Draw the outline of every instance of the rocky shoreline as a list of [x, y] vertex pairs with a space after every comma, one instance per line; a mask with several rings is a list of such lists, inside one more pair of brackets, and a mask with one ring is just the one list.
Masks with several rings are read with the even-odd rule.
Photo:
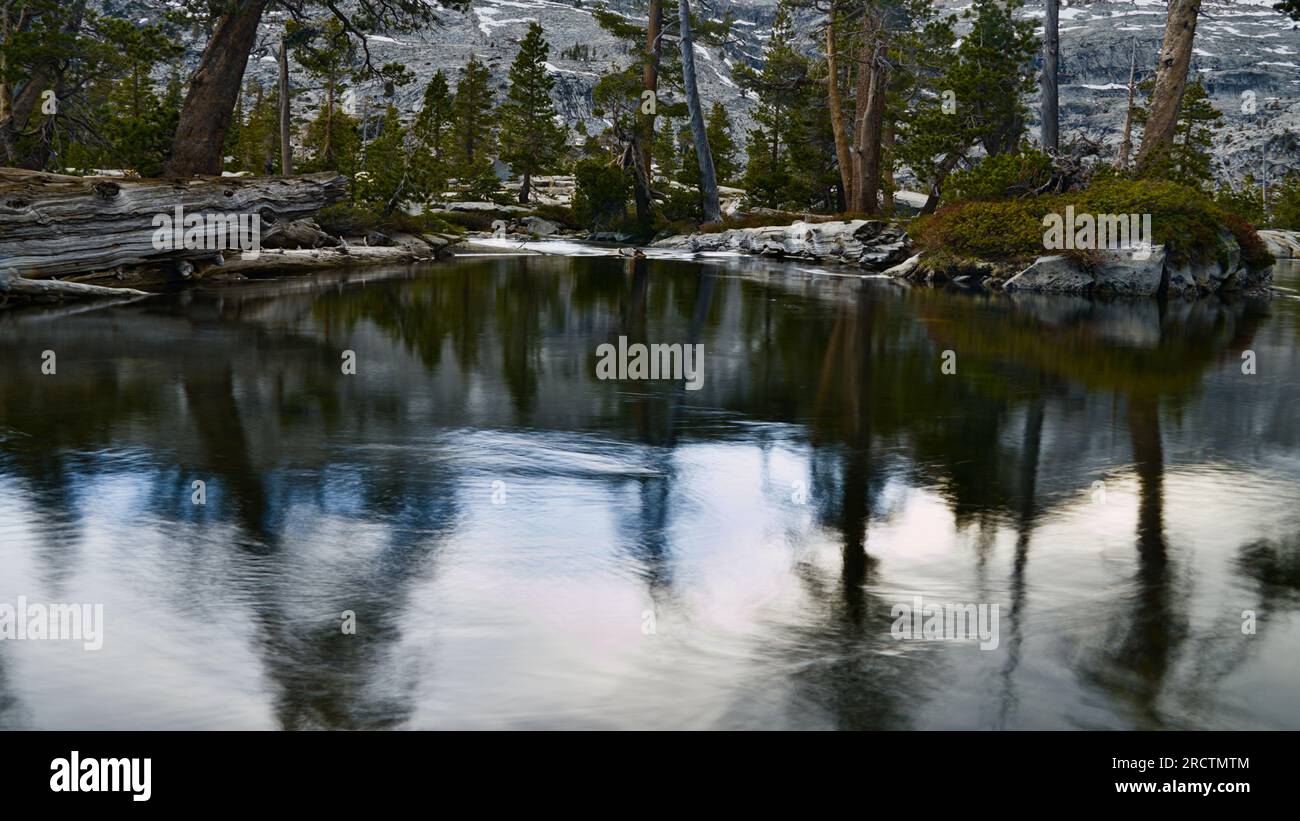
[[[1245, 264], [1240, 246], [1227, 228], [1221, 229], [1213, 258], [1201, 261], [1178, 258], [1161, 245], [1144, 248], [1094, 251], [1078, 255], [1044, 255], [1025, 265], [972, 260], [937, 260], [917, 252], [901, 223], [879, 220], [850, 220], [730, 229], [718, 232], [674, 236], [654, 242], [651, 247], [697, 253], [732, 251], [778, 258], [847, 265], [909, 282], [954, 285], [988, 290], [1108, 296], [1155, 296], [1161, 294], [1189, 299], [1215, 294], [1265, 292], [1272, 283], [1273, 267], [1253, 268]], [[1300, 231], [1260, 230], [1259, 234], [1274, 259], [1300, 259]]]

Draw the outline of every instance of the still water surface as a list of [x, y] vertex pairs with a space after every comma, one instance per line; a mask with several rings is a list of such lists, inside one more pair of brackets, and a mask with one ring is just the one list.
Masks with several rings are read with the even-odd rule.
[[[214, 287], [114, 307], [8, 312], [0, 320], [0, 600], [104, 603], [105, 647], [86, 653], [77, 642], [0, 641], [0, 728], [1300, 728], [1300, 300], [1105, 304], [1069, 297], [990, 296], [903, 287], [753, 260], [631, 262], [615, 258], [477, 257], [424, 268]], [[698, 342], [705, 346], [704, 386], [596, 380], [595, 349], [622, 336], [649, 342]], [[1000, 643], [899, 641], [891, 636], [891, 607], [920, 594], [928, 601], [998, 604]], [[41, 374], [41, 351], [57, 352], [57, 375]], [[206, 481], [206, 505], [192, 505], [192, 481]], [[341, 374], [342, 351], [356, 352], [356, 375]], [[956, 352], [957, 374], [941, 373], [943, 350]], [[342, 634], [342, 612], [356, 613], [357, 635]], [[1241, 373], [1245, 351], [1255, 352], [1256, 374]], [[1254, 635], [1243, 635], [1243, 611], [1255, 611]]]

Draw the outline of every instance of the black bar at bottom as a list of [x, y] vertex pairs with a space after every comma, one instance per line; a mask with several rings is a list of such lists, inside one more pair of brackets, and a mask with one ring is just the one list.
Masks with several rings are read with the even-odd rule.
[[[762, 804], [778, 795], [810, 800], [862, 801], [884, 789], [929, 808], [942, 803], [1035, 808], [1038, 799], [1064, 800], [1068, 805], [1156, 806], [1197, 801], [1208, 807], [1237, 807], [1248, 801], [1289, 799], [1295, 759], [1295, 733], [1154, 733], [968, 732], [804, 734], [748, 733], [153, 733], [12, 732], [0, 734], [0, 780], [4, 795], [54, 808], [118, 808], [129, 812], [161, 809], [340, 808], [454, 797], [490, 806], [517, 802], [537, 808], [592, 804], [611, 791], [657, 801], [675, 795]], [[79, 774], [75, 792], [68, 780]]]

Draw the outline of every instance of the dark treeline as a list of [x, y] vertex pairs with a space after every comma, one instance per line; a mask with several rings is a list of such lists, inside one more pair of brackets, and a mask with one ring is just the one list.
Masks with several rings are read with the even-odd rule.
[[[946, 201], [1069, 190], [1099, 175], [1169, 180], [1204, 192], [1258, 225], [1300, 225], [1300, 188], [1293, 177], [1266, 190], [1250, 177], [1215, 187], [1210, 152], [1213, 126], [1221, 120], [1202, 81], [1187, 78], [1200, 2], [1174, 0], [1160, 54], [1145, 60], [1136, 49], [1123, 137], [1118, 153], [1077, 134], [1059, 134], [1056, 94], [1057, 16], [1049, 13], [1043, 38], [1020, 12], [1023, 0], [977, 0], [958, 17], [942, 15], [930, 0], [780, 0], [760, 64], [734, 63], [738, 91], [754, 102], [752, 129], [740, 134], [722, 104], [704, 105], [695, 80], [694, 53], [735, 39], [730, 19], [671, 0], [641, 0], [631, 17], [597, 5], [594, 18], [618, 42], [617, 54], [600, 54], [585, 44], [562, 48], [558, 58], [610, 64], [592, 90], [593, 114], [609, 125], [599, 133], [566, 125], [554, 106], [548, 34], [534, 22], [520, 39], [504, 92], [493, 86], [486, 64], [473, 57], [454, 75], [418, 76], [400, 63], [376, 64], [366, 35], [440, 25], [438, 15], [466, 9], [467, 0], [444, 0], [442, 10], [418, 0], [367, 0], [351, 11], [330, 4], [276, 0], [185, 0], [147, 22], [114, 18], [79, 1], [10, 0], [0, 16], [0, 162], [8, 166], [84, 173], [113, 168], [142, 176], [335, 170], [351, 178], [353, 201], [388, 213], [405, 203], [427, 204], [451, 198], [530, 202], [538, 176], [562, 174], [577, 178], [571, 218], [583, 226], [637, 231], [718, 221], [720, 185], [744, 189], [743, 206], [799, 213], [892, 214], [896, 191], [906, 186], [926, 194], [924, 214]], [[267, 33], [268, 9], [288, 12], [272, 50], [285, 52], [295, 69], [287, 90], [244, 77], [249, 57]], [[1026, 94], [1041, 85], [1041, 142], [1030, 143]], [[395, 104], [398, 88], [423, 86], [420, 109], [406, 113]], [[204, 44], [196, 67], [182, 60], [186, 40]], [[507, 196], [503, 179], [518, 181]]]

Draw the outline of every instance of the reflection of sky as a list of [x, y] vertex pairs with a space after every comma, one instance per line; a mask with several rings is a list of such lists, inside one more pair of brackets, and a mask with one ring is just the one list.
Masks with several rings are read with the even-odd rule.
[[[742, 356], [739, 323], [762, 323], [763, 308], [814, 326], [821, 345], [834, 317], [803, 297], [787, 302], [724, 280], [706, 342], [724, 369], [677, 409], [675, 438], [661, 433], [671, 393], [609, 385], [589, 393], [581, 359], [590, 337], [618, 330], [605, 306], [571, 317], [556, 338], [534, 329], [549, 346], [528, 426], [507, 397], [490, 324], [471, 368], [446, 351], [436, 369], [367, 321], [325, 335], [365, 352], [357, 383], [311, 385], [309, 341], [254, 347], [230, 380], [243, 446], [222, 426], [215, 446], [191, 432], [219, 380], [184, 393], [167, 379], [207, 379], [222, 353], [117, 374], [143, 383], [154, 404], [107, 414], [100, 428], [64, 442], [59, 475], [27, 468], [32, 438], [7, 440], [0, 452], [0, 600], [104, 602], [108, 635], [99, 654], [54, 641], [0, 644], [0, 726], [55, 728], [354, 726], [455, 727], [1297, 727], [1297, 592], [1242, 571], [1242, 547], [1259, 539], [1294, 557], [1300, 525], [1300, 447], [1286, 409], [1298, 389], [1294, 310], [1278, 309], [1253, 337], [1262, 365], [1258, 380], [1242, 384], [1234, 354], [1214, 363], [1161, 414], [1164, 575], [1153, 573], [1135, 548], [1141, 480], [1133, 466], [1124, 398], [1065, 385], [1047, 393], [1030, 522], [1018, 519], [1026, 403], [974, 394], [964, 406], [905, 407], [938, 421], [910, 428], [896, 420], [858, 461], [828, 433], [809, 443], [807, 396], [776, 396], [752, 363], [778, 352], [758, 345]], [[889, 605], [912, 599], [1000, 604], [1001, 648], [984, 654], [971, 644], [900, 643], [889, 638]], [[1119, 658], [1130, 623], [1155, 606], [1181, 627], [1153, 686]], [[842, 518], [854, 463], [865, 495], [867, 567], [850, 573]], [[964, 414], [1002, 413], [988, 440], [961, 451], [936, 435]], [[806, 380], [794, 393], [815, 392], [822, 348], [801, 351], [798, 323], [777, 344]], [[1094, 327], [1142, 346], [1160, 341], [1136, 311], [1106, 314]], [[880, 368], [894, 345], [926, 343], [902, 302], [883, 301], [902, 318], [874, 354]], [[682, 285], [678, 300], [653, 303], [650, 326], [672, 327], [656, 310], [690, 315], [694, 291]], [[987, 487], [968, 488], [952, 478], [977, 458]], [[339, 639], [338, 615], [355, 609], [360, 635]], [[1241, 636], [1241, 610], [1261, 611], [1259, 635]], [[189, 506], [191, 479], [207, 479], [208, 506]], [[262, 501], [258, 533], [242, 511], [251, 493]], [[97, 355], [111, 362], [112, 337], [90, 336]], [[976, 375], [980, 390], [998, 390], [996, 368]], [[506, 503], [493, 504], [493, 480], [506, 482]], [[795, 482], [807, 482], [808, 504], [794, 503]], [[1105, 504], [1092, 501], [1093, 481], [1105, 481]], [[10, 407], [0, 431], [26, 419]], [[891, 386], [905, 405], [913, 387]], [[336, 419], [321, 397], [340, 401]]]
[[[808, 572], [832, 580], [839, 573], [840, 538], [790, 499], [791, 483], [808, 472], [803, 447], [699, 444], [680, 447], [670, 455], [634, 453], [624, 462], [612, 445], [600, 460], [581, 453], [568, 460], [543, 444], [537, 454], [570, 470], [567, 478], [509, 478], [505, 505], [492, 505], [490, 482], [469, 472], [453, 491], [467, 513], [440, 547], [435, 569], [415, 575], [397, 620], [400, 636], [373, 673], [375, 686], [408, 693], [415, 703], [409, 726], [829, 726], [836, 723], [798, 683], [832, 648], [794, 637], [818, 630], [826, 603], [799, 579]], [[4, 484], [1, 600], [103, 601], [108, 605], [106, 648], [95, 655], [55, 642], [0, 645], [28, 725], [46, 727], [275, 727], [265, 676], [256, 610], [273, 596], [293, 632], [318, 631], [350, 604], [349, 587], [369, 573], [393, 526], [360, 515], [351, 477], [334, 476], [322, 494], [323, 507], [297, 502], [284, 516], [284, 533], [274, 562], [229, 554], [230, 528], [168, 522], [147, 512], [152, 476], [108, 472], [84, 486], [76, 571], [52, 588], [28, 546], [46, 537], [10, 480]], [[1256, 606], [1256, 593], [1231, 570], [1239, 543], [1262, 522], [1284, 522], [1300, 508], [1300, 487], [1287, 477], [1243, 470], [1189, 467], [1165, 474], [1167, 538], [1190, 603], [1191, 640], [1166, 689], [1174, 726], [1278, 727], [1297, 714], [1295, 643], [1300, 635], [1293, 605], [1250, 642], [1248, 653], [1215, 681], [1201, 679], [1206, 663], [1241, 650], [1239, 611]], [[1033, 540], [1013, 726], [1127, 727], [1126, 718], [1076, 679], [1069, 662], [1097, 641], [1098, 620], [1120, 618], [1135, 575], [1136, 482], [1129, 474], [1109, 479], [1104, 504], [1094, 504], [1086, 486], [1038, 521]], [[1011, 618], [1009, 575], [1017, 535], [1006, 521], [958, 528], [936, 489], [890, 482], [867, 545], [880, 570], [867, 592], [882, 601], [980, 601], [1000, 603], [1004, 645]], [[912, 727], [979, 727], [995, 719], [1002, 655], [957, 645], [943, 647], [937, 673], [912, 683], [902, 698]], [[668, 469], [675, 475], [662, 556], [640, 554], [620, 524], [618, 508], [638, 505], [637, 483]], [[920, 653], [922, 645], [894, 645], [877, 639], [833, 648], [840, 655]], [[654, 561], [671, 566], [671, 591], [655, 594], [645, 581]], [[447, 457], [480, 462], [483, 442], [471, 438]], [[655, 634], [642, 635], [645, 610], [655, 613]], [[1224, 488], [1251, 488], [1224, 505]], [[376, 614], [357, 609], [362, 630]], [[523, 457], [517, 437], [503, 448]]]

